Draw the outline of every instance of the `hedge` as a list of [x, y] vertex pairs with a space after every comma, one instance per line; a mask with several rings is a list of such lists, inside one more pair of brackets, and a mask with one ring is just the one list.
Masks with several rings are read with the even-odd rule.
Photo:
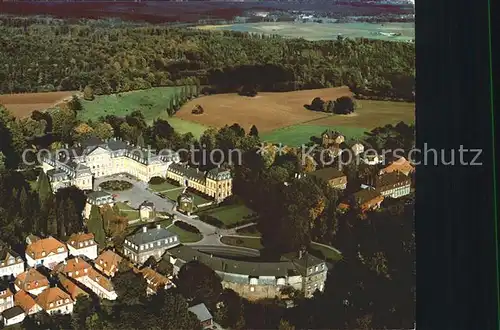
[[174, 225], [182, 229], [192, 233], [199, 234], [200, 234], [200, 231], [195, 227], [185, 222], [181, 221], [176, 221]]
[[156, 177], [152, 177], [149, 181], [149, 184], [154, 185], [158, 185], [164, 183], [166, 180], [163, 178], [158, 176], [154, 176]]

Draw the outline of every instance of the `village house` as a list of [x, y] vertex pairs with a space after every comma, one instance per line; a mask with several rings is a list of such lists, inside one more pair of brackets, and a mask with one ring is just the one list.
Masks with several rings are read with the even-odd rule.
[[58, 273], [58, 279], [60, 284], [64, 289], [71, 297], [75, 302], [79, 296], [89, 296], [89, 294], [84, 290], [76, 283], [71, 279], [64, 275], [60, 273], [59, 275]]
[[411, 179], [407, 176], [398, 171], [394, 171], [389, 173], [380, 175], [372, 179], [366, 184], [360, 185], [364, 189], [376, 189], [384, 197], [399, 198], [408, 195], [411, 191]]
[[384, 198], [379, 191], [370, 189], [364, 189], [353, 194], [352, 198], [348, 201], [340, 203], [338, 207], [342, 211], [347, 211], [355, 202], [355, 206], [360, 209], [361, 212], [365, 212], [370, 210], [374, 210], [379, 208]]
[[15, 305], [21, 307], [27, 316], [28, 315], [32, 315], [37, 313], [41, 311], [42, 309], [36, 302], [34, 298], [24, 290], [21, 290], [15, 293], [14, 299]]
[[119, 263], [121, 262], [123, 258], [114, 252], [110, 250], [106, 250], [101, 253], [95, 261], [94, 267], [107, 276], [113, 277], [117, 271]]
[[6, 310], [1, 313], [1, 320], [3, 320], [4, 326], [8, 326], [16, 324], [23, 322], [26, 316], [26, 315], [23, 310], [19, 307], [15, 306]]
[[94, 239], [94, 235], [91, 233], [76, 233], [71, 235], [67, 241], [67, 245], [70, 255], [75, 256], [84, 256], [92, 260], [96, 259], [98, 254], [98, 248], [97, 244]]
[[368, 165], [373, 166], [380, 164], [384, 162], [384, 157], [383, 155], [379, 155], [373, 152], [374, 153], [369, 153], [367, 152], [362, 155], [361, 160], [362, 160], [364, 164]]
[[95, 205], [99, 207], [100, 208], [104, 206], [108, 206], [113, 207], [115, 203], [115, 201], [112, 195], [106, 192], [102, 191], [92, 191], [87, 194], [87, 199], [86, 204], [84, 210], [84, 218], [87, 219], [89, 218], [92, 206]]
[[8, 286], [1, 283], [0, 284], [0, 313], [14, 306], [14, 296], [12, 292], [8, 287]]
[[407, 161], [404, 157], [400, 157], [400, 158], [394, 161], [386, 167], [380, 170], [379, 174], [382, 175], [382, 174], [386, 174], [394, 172], [398, 172], [407, 176], [415, 171], [415, 169], [408, 160]]
[[148, 221], [154, 219], [155, 219], [156, 215], [154, 203], [149, 201], [145, 201], [139, 205], [139, 209], [140, 219], [143, 221]]
[[364, 148], [363, 144], [359, 143], [356, 143], [351, 146], [351, 149], [354, 155], [357, 156], [363, 153], [365, 148]]
[[147, 282], [147, 295], [151, 295], [157, 293], [158, 288], [162, 287], [166, 290], [171, 288], [174, 286], [171, 280], [165, 276], [157, 272], [150, 267], [146, 267], [140, 271]]
[[224, 169], [220, 167], [215, 168], [206, 172], [199, 171], [197, 168], [193, 168], [186, 165], [173, 163], [169, 166], [166, 177], [177, 182], [182, 186], [189, 187], [215, 199], [219, 203], [232, 194], [232, 178], [230, 170]]
[[320, 169], [310, 173], [312, 175], [325, 181], [331, 188], [340, 189], [346, 189], [347, 185], [347, 177], [344, 173], [333, 167], [327, 167]]
[[115, 300], [117, 296], [111, 283], [105, 276], [97, 272], [91, 265], [81, 258], [75, 257], [76, 258], [69, 259], [55, 268], [54, 271], [58, 273], [62, 273], [70, 279], [72, 279], [80, 283], [92, 291], [101, 298], [111, 300]]
[[15, 277], [21, 273], [25, 271], [25, 266], [24, 261], [21, 256], [9, 248], [5, 245], [0, 245], [0, 278], [7, 276], [11, 276]]
[[65, 244], [59, 241], [52, 237], [47, 238], [38, 240], [32, 243], [27, 246], [25, 254], [28, 266], [31, 267], [36, 267], [42, 265], [50, 269], [51, 269], [56, 265], [65, 260], [68, 256], [68, 250]]
[[23, 290], [33, 295], [37, 295], [44, 291], [45, 289], [49, 287], [49, 282], [47, 278], [37, 270], [34, 268], [29, 268], [28, 270], [18, 275], [15, 280], [14, 284], [16, 291]]
[[171, 248], [180, 244], [180, 241], [177, 235], [172, 233], [158, 224], [155, 228], [149, 229], [145, 226], [138, 232], [125, 238], [123, 247], [125, 256], [127, 257], [133, 262], [137, 264], [143, 264], [151, 255], [157, 260], [161, 259], [166, 250]]
[[203, 329], [208, 329], [212, 327], [213, 325], [213, 318], [211, 314], [208, 310], [205, 304], [201, 303], [199, 304], [198, 304], [188, 308], [188, 311], [191, 312], [196, 315]]
[[345, 137], [343, 135], [336, 131], [332, 130], [326, 130], [322, 135], [322, 145], [325, 149], [333, 145], [339, 146], [341, 144], [345, 141]]
[[74, 302], [69, 295], [69, 294], [57, 287], [52, 287], [44, 290], [36, 299], [37, 304], [45, 311], [49, 314], [61, 313], [62, 314], [69, 314], [73, 312]]

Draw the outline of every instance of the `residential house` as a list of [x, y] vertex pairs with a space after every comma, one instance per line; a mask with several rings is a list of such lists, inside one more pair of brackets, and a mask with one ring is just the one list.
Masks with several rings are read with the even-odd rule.
[[138, 232], [125, 238], [123, 247], [125, 256], [135, 263], [140, 264], [144, 263], [151, 255], [157, 260], [159, 260], [166, 250], [171, 248], [180, 244], [180, 241], [177, 235], [158, 225], [155, 228], [149, 229], [145, 226]]
[[383, 155], [379, 155], [374, 152], [375, 153], [369, 153], [367, 152], [362, 155], [361, 160], [367, 165], [374, 166], [380, 164], [384, 162], [384, 157]]
[[156, 216], [155, 207], [153, 202], [145, 201], [139, 205], [139, 211], [141, 220], [146, 221], [153, 220]]
[[23, 290], [19, 290], [14, 296], [14, 299], [15, 305], [21, 307], [24, 311], [26, 315], [30, 315], [35, 314], [41, 311], [41, 307], [37, 304], [35, 300], [30, 294]]
[[55, 268], [54, 271], [58, 273], [62, 273], [70, 279], [77, 281], [92, 291], [101, 298], [111, 300], [115, 300], [117, 296], [111, 283], [105, 276], [101, 274], [83, 259], [78, 257], [76, 257], [66, 261]]
[[68, 250], [65, 244], [52, 237], [47, 238], [38, 240], [27, 246], [25, 254], [26, 256], [27, 264], [31, 267], [36, 267], [42, 265], [52, 270], [54, 266], [65, 260], [68, 256]]
[[26, 271], [18, 275], [15, 280], [14, 284], [16, 291], [23, 290], [31, 294], [35, 295], [39, 294], [49, 287], [49, 282], [46, 276], [42, 274], [34, 268], [31, 268]]
[[344, 173], [333, 167], [327, 167], [320, 169], [310, 173], [310, 174], [323, 180], [331, 187], [337, 189], [346, 189], [347, 185], [347, 177]]
[[121, 262], [123, 258], [114, 252], [110, 250], [106, 250], [101, 253], [95, 261], [94, 267], [107, 276], [113, 277], [117, 271], [119, 263]]
[[0, 313], [14, 306], [14, 296], [12, 292], [8, 287], [9, 286], [0, 283]]
[[52, 287], [44, 290], [36, 299], [37, 304], [45, 311], [49, 314], [61, 313], [62, 314], [69, 314], [73, 312], [74, 302], [70, 295], [57, 287]]
[[213, 325], [213, 318], [211, 314], [203, 303], [187, 308], [190, 312], [194, 313], [200, 322], [203, 329], [207, 329], [212, 327]]
[[338, 146], [344, 142], [345, 141], [345, 137], [343, 135], [336, 131], [332, 130], [326, 130], [322, 135], [322, 146], [326, 148], [332, 145], [334, 145]]
[[94, 239], [94, 235], [91, 233], [76, 233], [71, 235], [67, 241], [67, 245], [70, 255], [75, 256], [84, 256], [92, 260], [96, 259], [98, 254], [98, 246]]
[[58, 274], [58, 278], [59, 282], [62, 287], [71, 297], [75, 302], [79, 296], [88, 296], [88, 293], [84, 290], [74, 281], [66, 276], [62, 274]]
[[370, 210], [374, 210], [379, 208], [384, 198], [379, 191], [371, 189], [364, 189], [353, 194], [351, 201], [346, 201], [339, 204], [339, 209], [344, 211], [349, 209], [353, 204], [363, 212], [369, 211]]
[[3, 320], [4, 326], [8, 326], [16, 324], [23, 322], [26, 316], [26, 315], [22, 309], [23, 308], [17, 307], [19, 306], [15, 306], [6, 310], [1, 313], [1, 319]]
[[0, 245], [0, 278], [7, 276], [13, 276], [15, 277], [21, 273], [25, 271], [25, 266], [24, 261], [21, 256], [9, 248], [5, 245]]
[[87, 219], [89, 218], [91, 209], [93, 205], [95, 205], [101, 208], [102, 207], [106, 205], [110, 206], [110, 207], [114, 206], [115, 202], [113, 195], [103, 191], [92, 191], [87, 194], [87, 201], [84, 210], [84, 218]]
[[361, 185], [362, 188], [367, 189], [376, 189], [384, 197], [399, 198], [408, 195], [411, 191], [411, 178], [398, 171], [394, 171], [389, 173], [388, 173], [377, 176], [373, 178], [366, 184]]
[[150, 267], [146, 267], [140, 271], [147, 282], [147, 294], [149, 295], [157, 293], [158, 288], [162, 287], [166, 290], [174, 286], [171, 280], [165, 276], [157, 272]]
[[415, 169], [408, 160], [407, 161], [404, 157], [400, 157], [400, 158], [396, 160], [383, 169], [379, 172], [380, 175], [394, 172], [398, 172], [403, 174], [407, 176], [415, 171]]

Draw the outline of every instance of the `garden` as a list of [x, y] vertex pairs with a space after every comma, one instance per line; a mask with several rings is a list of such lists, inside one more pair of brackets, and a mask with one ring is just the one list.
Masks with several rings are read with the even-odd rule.
[[111, 181], [107, 181], [100, 183], [99, 187], [105, 190], [118, 191], [122, 191], [126, 190], [131, 189], [133, 185], [130, 182], [122, 180], [109, 180]]

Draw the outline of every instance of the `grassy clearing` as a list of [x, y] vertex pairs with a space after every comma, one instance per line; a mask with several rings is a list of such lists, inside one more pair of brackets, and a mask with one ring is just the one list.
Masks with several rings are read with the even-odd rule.
[[256, 225], [252, 225], [254, 226], [249, 226], [238, 230], [236, 231], [238, 235], [247, 236], [261, 237], [262, 235], [258, 230]]
[[221, 238], [221, 242], [225, 244], [234, 246], [250, 248], [259, 250], [263, 248], [259, 237], [251, 238], [243, 238], [231, 236], [225, 236]]
[[202, 213], [203, 214], [211, 216], [218, 219], [222, 222], [227, 226], [246, 220], [246, 217], [250, 216], [255, 213], [250, 209], [244, 205], [230, 205], [228, 206], [224, 206], [213, 209]]
[[149, 187], [152, 190], [156, 192], [160, 192], [168, 190], [176, 189], [180, 189], [180, 187], [167, 182], [165, 182], [160, 184], [154, 185], [150, 184]]
[[118, 207], [120, 211], [128, 220], [132, 220], [139, 219], [140, 217], [140, 213], [138, 210], [134, 209], [128, 205], [120, 202], [115, 203]]
[[127, 115], [136, 110], [140, 110], [143, 114], [147, 122], [150, 123], [164, 112], [166, 115], [166, 108], [169, 103], [172, 96], [180, 92], [181, 87], [157, 87], [152, 89], [134, 91], [123, 93], [107, 95], [97, 95], [93, 101], [82, 100], [83, 110], [78, 113], [79, 119], [84, 120], [92, 119], [97, 120], [100, 116], [113, 115], [122, 117]]
[[173, 127], [175, 131], [181, 134], [192, 133], [194, 137], [198, 139], [209, 127], [201, 124], [186, 120], [181, 119], [176, 117], [169, 117], [167, 113], [163, 113], [158, 117], [167, 121]]
[[337, 130], [348, 138], [358, 138], [363, 136], [366, 129], [354, 127], [337, 126], [309, 125], [296, 125], [276, 130], [261, 136], [261, 139], [267, 142], [286, 145], [289, 146], [300, 146], [303, 144], [310, 142], [310, 137], [314, 136], [318, 136], [327, 129]]
[[173, 201], [176, 201], [178, 197], [182, 192], [184, 188], [180, 187], [177, 187], [177, 189], [169, 190], [170, 191], [165, 191], [161, 193], [165, 199], [166, 198], [167, 198]]
[[192, 233], [180, 228], [174, 224], [168, 230], [178, 235], [181, 242], [184, 243], [189, 243], [196, 242], [202, 239], [202, 235], [199, 233]]
[[342, 259], [342, 256], [337, 252], [333, 250], [323, 246], [313, 243], [311, 245], [311, 249], [310, 249], [313, 254], [316, 252], [319, 256], [323, 256], [323, 258], [329, 261], [337, 261]]

